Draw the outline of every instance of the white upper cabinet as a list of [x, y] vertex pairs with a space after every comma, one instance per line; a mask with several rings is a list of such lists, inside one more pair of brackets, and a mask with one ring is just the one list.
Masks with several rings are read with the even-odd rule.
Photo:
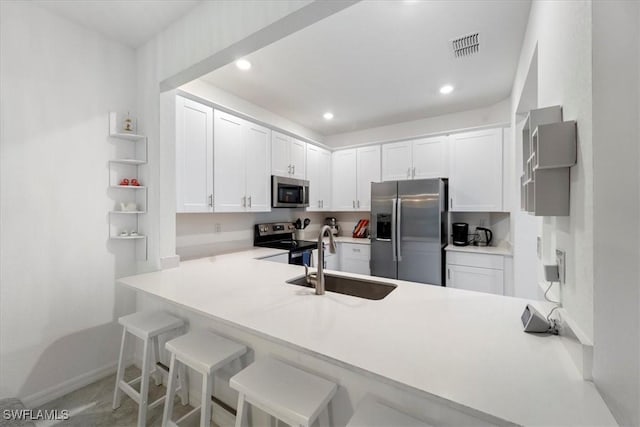
[[502, 129], [489, 129], [485, 130], [455, 134], [450, 136], [450, 177], [449, 181], [450, 211], [477, 211], [490, 212], [503, 210], [503, 150]]
[[273, 175], [282, 176], [290, 176], [291, 166], [289, 159], [289, 155], [290, 137], [275, 131], [273, 131], [272, 136], [271, 167]]
[[214, 118], [214, 212], [235, 212], [244, 210], [245, 202], [246, 171], [245, 166], [245, 149], [243, 141], [243, 134], [244, 120], [215, 109]]
[[271, 131], [263, 127], [219, 110], [215, 110], [214, 115], [214, 212], [270, 211], [270, 149]]
[[384, 144], [382, 146], [382, 181], [448, 177], [448, 138], [444, 136], [424, 138], [416, 140]]
[[246, 207], [248, 211], [266, 212], [271, 210], [271, 189], [270, 150], [270, 130], [262, 126], [247, 121], [244, 130], [244, 135], [246, 155], [246, 194], [247, 200]]
[[290, 151], [290, 160], [292, 168], [291, 177], [299, 179], [306, 179], [306, 170], [305, 166], [306, 162], [306, 143], [302, 141], [295, 138], [291, 138]]
[[411, 169], [413, 165], [412, 160], [412, 141], [403, 141], [401, 142], [382, 144], [382, 180], [386, 181], [403, 180], [410, 179], [411, 173]]
[[332, 182], [333, 196], [332, 209], [336, 211], [344, 211], [355, 210], [357, 182], [356, 163], [356, 149], [349, 149], [333, 152], [332, 157]]
[[333, 153], [332, 164], [333, 171], [332, 176], [333, 201], [332, 210], [337, 211], [366, 211], [371, 209], [370, 194], [371, 182], [380, 182], [380, 145], [337, 151]]
[[176, 99], [176, 196], [177, 204], [176, 209], [177, 213], [196, 212], [213, 212], [213, 109], [209, 107], [179, 96]]
[[278, 132], [272, 131], [271, 169], [273, 175], [289, 177], [300, 179], [305, 179], [306, 175], [305, 167], [306, 149], [306, 143], [300, 140]]
[[421, 138], [412, 142], [412, 156], [413, 160], [412, 179], [439, 178], [449, 177], [448, 156], [448, 150], [449, 148], [447, 136], [439, 136], [437, 137]]
[[369, 211], [371, 207], [371, 182], [380, 182], [381, 174], [381, 162], [380, 145], [357, 148], [357, 187], [356, 210]]
[[331, 153], [327, 150], [307, 143], [306, 149], [307, 155], [306, 164], [307, 178], [309, 181], [309, 204], [308, 211], [321, 211], [331, 209]]

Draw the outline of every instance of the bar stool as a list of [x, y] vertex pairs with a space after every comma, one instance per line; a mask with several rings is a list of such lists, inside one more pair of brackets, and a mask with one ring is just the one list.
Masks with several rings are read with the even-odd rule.
[[251, 404], [278, 419], [292, 426], [310, 426], [324, 410], [327, 416], [326, 425], [330, 425], [329, 403], [337, 390], [336, 384], [271, 358], [265, 358], [254, 363], [231, 378], [230, 383], [231, 387], [239, 392], [238, 404], [236, 420], [236, 427], [242, 426], [247, 404]]
[[389, 426], [400, 427], [433, 427], [425, 423], [397, 410], [376, 401], [372, 397], [367, 397], [359, 404], [356, 411], [345, 427], [385, 427]]
[[[169, 379], [162, 423], [162, 427], [175, 426], [199, 410], [201, 410], [200, 427], [209, 427], [211, 419], [211, 397], [213, 393], [213, 374], [218, 369], [243, 355], [248, 350], [245, 346], [225, 338], [209, 332], [190, 332], [167, 342], [165, 346], [171, 354]], [[203, 375], [201, 406], [192, 410], [175, 422], [171, 421], [176, 382], [176, 365], [183, 367], [188, 366]]]
[[[184, 326], [184, 322], [180, 319], [162, 312], [139, 312], [119, 318], [118, 322], [123, 326], [123, 332], [119, 357], [113, 401], [113, 410], [117, 409], [121, 402], [121, 391], [123, 391], [139, 405], [138, 416], [138, 426], [142, 427], [146, 425], [147, 410], [160, 405], [165, 399], [165, 395], [148, 405], [149, 380], [151, 375], [155, 374], [157, 386], [161, 383], [162, 370], [158, 365], [160, 355], [158, 337], [162, 334], [177, 331]], [[124, 355], [127, 333], [131, 334], [143, 341], [144, 345], [141, 376], [129, 382], [124, 382]], [[188, 388], [186, 384], [186, 377], [183, 371], [180, 376], [181, 380], [180, 390], [183, 405], [188, 402]], [[150, 369], [151, 346], [154, 354], [153, 370]], [[140, 381], [140, 392], [136, 391], [133, 386]]]

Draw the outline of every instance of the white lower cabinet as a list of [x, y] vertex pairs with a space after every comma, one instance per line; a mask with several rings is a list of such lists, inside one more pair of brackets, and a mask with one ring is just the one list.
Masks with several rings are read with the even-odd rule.
[[447, 260], [446, 285], [448, 287], [488, 293], [504, 295], [505, 291], [504, 286], [504, 257], [501, 255], [496, 255], [473, 253], [446, 251]]
[[340, 259], [337, 253], [336, 254], [326, 253], [325, 256], [325, 264], [324, 268], [328, 269], [329, 270], [334, 270], [339, 271], [340, 269]]
[[[370, 275], [370, 267], [369, 263], [370, 257], [370, 245], [366, 244], [336, 242], [337, 249], [336, 253], [332, 254], [326, 249], [324, 254], [325, 260], [324, 269], [353, 273], [358, 274]], [[317, 264], [317, 250], [313, 250], [312, 257], [312, 265], [314, 268]], [[328, 244], [324, 244], [327, 249]]]
[[340, 256], [340, 271], [359, 274], [370, 275], [370, 267], [369, 263], [370, 257], [370, 246], [365, 244], [340, 243], [339, 246], [338, 252]]
[[[338, 255], [339, 253], [339, 244], [337, 244], [338, 248], [335, 254], [330, 253], [328, 250], [325, 250], [324, 255], [324, 264], [323, 268], [330, 270], [340, 271], [340, 259]], [[312, 252], [311, 267], [317, 268], [317, 250], [313, 250]]]

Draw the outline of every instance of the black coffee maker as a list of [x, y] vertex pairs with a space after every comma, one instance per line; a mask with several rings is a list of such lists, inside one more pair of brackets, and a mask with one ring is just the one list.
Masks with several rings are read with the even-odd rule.
[[468, 223], [461, 223], [452, 223], [452, 241], [453, 245], [458, 246], [465, 246], [469, 245], [469, 239], [468, 241], [469, 233], [469, 227]]

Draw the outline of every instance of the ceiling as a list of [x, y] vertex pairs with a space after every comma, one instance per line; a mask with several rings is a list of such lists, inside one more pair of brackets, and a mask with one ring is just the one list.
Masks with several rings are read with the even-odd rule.
[[[203, 80], [326, 136], [491, 105], [508, 97], [512, 86], [530, 8], [530, 1], [497, 0], [419, 1], [363, 1], [247, 56], [253, 67], [248, 71], [241, 71], [232, 63], [202, 77]], [[450, 46], [451, 39], [479, 31], [479, 53], [460, 59], [455, 59]], [[449, 96], [440, 95], [439, 88], [445, 84], [451, 84], [456, 88]], [[321, 117], [326, 110], [334, 113], [334, 120], [328, 121]]]
[[182, 16], [200, 2], [199, 0], [58, 0], [34, 0], [35, 3], [59, 15], [67, 18], [79, 24], [95, 30], [107, 37], [134, 48], [142, 45], [173, 22]]

